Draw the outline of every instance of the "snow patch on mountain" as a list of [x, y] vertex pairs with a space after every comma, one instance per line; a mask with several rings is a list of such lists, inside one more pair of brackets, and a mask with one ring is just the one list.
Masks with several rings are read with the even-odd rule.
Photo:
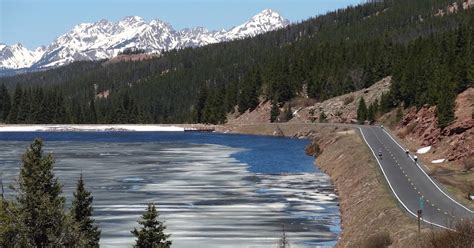
[[28, 67], [32, 65], [35, 61], [39, 60], [42, 55], [44, 51], [41, 47], [34, 51], [30, 51], [21, 45], [19, 43], [9, 46], [4, 44], [0, 44], [0, 69], [3, 68], [16, 69]]
[[289, 25], [289, 21], [285, 19], [279, 14], [275, 12], [270, 9], [265, 9], [260, 13], [251, 18], [252, 19], [243, 24], [233, 28], [229, 31], [224, 33], [225, 38], [229, 40], [237, 39], [245, 37], [250, 37], [255, 36], [262, 33], [271, 31], [285, 27]]
[[39, 48], [31, 52], [20, 44], [10, 46], [0, 43], [0, 69], [16, 69], [27, 68], [38, 69], [51, 68], [67, 64], [75, 61], [108, 59], [113, 57], [128, 48], [142, 49], [149, 53], [159, 53], [173, 49], [181, 49], [187, 47], [195, 47], [254, 36], [288, 26], [290, 22], [276, 12], [266, 8], [246, 22], [227, 31], [210, 31], [202, 27], [184, 29], [176, 31], [170, 24], [157, 19], [147, 22], [142, 18], [137, 16], [128, 16], [115, 23], [103, 20], [93, 23], [84, 23], [76, 25], [68, 32], [60, 36], [47, 46]]

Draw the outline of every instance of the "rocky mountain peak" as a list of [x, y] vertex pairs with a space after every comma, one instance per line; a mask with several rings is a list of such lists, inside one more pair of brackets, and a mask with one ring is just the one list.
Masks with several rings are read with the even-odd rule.
[[118, 25], [123, 26], [135, 26], [144, 23], [145, 21], [142, 17], [136, 16], [129, 16], [125, 17], [118, 22]]
[[143, 49], [148, 53], [158, 53], [172, 49], [181, 49], [187, 47], [195, 47], [252, 36], [285, 27], [290, 23], [276, 12], [270, 9], [265, 9], [244, 23], [229, 30], [215, 31], [210, 31], [203, 27], [188, 28], [177, 31], [169, 24], [158, 19], [147, 22], [140, 16], [126, 16], [114, 24], [104, 19], [91, 23], [82, 23], [75, 26], [68, 32], [55, 39], [50, 45], [38, 48], [34, 51], [30, 51], [19, 44], [10, 46], [0, 44], [0, 70], [27, 68], [32, 70], [56, 67], [80, 60], [94, 60], [111, 58], [127, 48], [136, 48]]

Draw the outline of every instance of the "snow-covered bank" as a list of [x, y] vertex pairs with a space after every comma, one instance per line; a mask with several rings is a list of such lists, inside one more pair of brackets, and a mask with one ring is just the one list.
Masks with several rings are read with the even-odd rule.
[[91, 132], [96, 131], [128, 131], [151, 132], [163, 132], [161, 131], [181, 132], [186, 129], [183, 127], [172, 126], [156, 125], [81, 125], [76, 125], [0, 125], [0, 132], [51, 132], [55, 131], [59, 132], [70, 131], [75, 131], [79, 132], [82, 131], [86, 132], [87, 131]]

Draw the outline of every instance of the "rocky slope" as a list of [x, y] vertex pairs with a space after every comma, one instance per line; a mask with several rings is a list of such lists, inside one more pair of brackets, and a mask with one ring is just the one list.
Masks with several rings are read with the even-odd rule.
[[451, 165], [455, 165], [458, 169], [462, 169], [463, 164], [466, 160], [474, 158], [474, 121], [473, 117], [474, 97], [474, 88], [469, 88], [458, 96], [456, 100], [455, 115], [456, 119], [452, 124], [443, 129], [437, 128], [436, 108], [425, 106], [420, 109], [412, 108], [408, 109], [405, 115], [396, 129], [396, 134], [400, 137], [424, 147], [431, 146], [430, 152], [420, 155], [431, 161], [442, 159], [452, 162]]
[[367, 88], [347, 94], [336, 97], [320, 102], [308, 107], [302, 108], [294, 112], [294, 116], [291, 122], [315, 122], [319, 121], [320, 112], [324, 112], [327, 117], [327, 122], [334, 123], [356, 123], [357, 109], [360, 99], [363, 97], [368, 106], [373, 102], [379, 100], [382, 94], [388, 92], [391, 84], [391, 77], [386, 77]]
[[60, 36], [49, 45], [30, 51], [19, 44], [11, 46], [0, 44], [0, 70], [27, 68], [36, 69], [56, 67], [80, 60], [97, 60], [110, 58], [115, 56], [120, 52], [128, 48], [142, 49], [149, 53], [159, 54], [163, 51], [188, 47], [195, 47], [253, 36], [285, 27], [289, 25], [289, 21], [270, 9], [266, 9], [253, 17], [248, 21], [229, 30], [211, 31], [201, 27], [195, 28], [188, 28], [177, 31], [169, 24], [158, 19], [147, 22], [142, 18], [137, 16], [129, 16], [115, 23], [103, 20], [93, 23], [84, 23], [77, 25], [70, 31]]
[[[297, 99], [291, 103], [294, 117], [289, 121], [292, 123], [305, 123], [318, 122], [321, 111], [324, 112], [327, 117], [327, 122], [332, 123], [355, 123], [357, 108], [360, 98], [363, 97], [368, 105], [377, 100], [379, 100], [382, 94], [388, 92], [391, 84], [391, 77], [386, 77], [368, 88], [357, 91], [329, 99], [322, 102], [313, 103], [310, 99], [303, 98]], [[271, 102], [267, 101], [261, 103], [255, 110], [250, 112], [248, 111], [243, 114], [238, 116], [234, 115], [228, 115], [228, 124], [245, 124], [266, 123], [270, 123]], [[284, 113], [284, 108], [280, 108], [280, 112]]]
[[[474, 94], [474, 88], [470, 88], [457, 97], [455, 112], [456, 120], [443, 130], [437, 127], [436, 108], [427, 106], [417, 109], [413, 107], [405, 110], [404, 117], [397, 124], [395, 130], [396, 135], [405, 140], [404, 142], [413, 143], [413, 151], [424, 146], [433, 146], [429, 153], [423, 155], [429, 161], [444, 159], [450, 162], [447, 167], [454, 166], [458, 169], [462, 169], [464, 162], [474, 157], [474, 122], [473, 118]], [[294, 117], [288, 122], [293, 123], [306, 123], [319, 122], [320, 113], [324, 112], [329, 123], [356, 123], [357, 108], [360, 98], [363, 97], [368, 105], [373, 102], [380, 99], [381, 95], [389, 91], [392, 77], [387, 77], [368, 88], [336, 97], [320, 102], [313, 103], [307, 99], [291, 101]], [[271, 105], [269, 101], [264, 101], [253, 111], [248, 111], [241, 115], [229, 115], [227, 123], [231, 125], [253, 124], [270, 123], [270, 117]], [[386, 122], [387, 117], [383, 116], [380, 121]], [[283, 112], [284, 108], [279, 109]]]

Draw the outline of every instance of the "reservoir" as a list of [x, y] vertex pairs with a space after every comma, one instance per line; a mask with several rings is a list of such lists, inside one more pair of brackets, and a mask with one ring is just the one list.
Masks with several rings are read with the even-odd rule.
[[[131, 247], [135, 239], [130, 232], [134, 227], [138, 227], [137, 220], [150, 202], [155, 203], [171, 237], [174, 247], [182, 248], [193, 247], [276, 247], [284, 229], [292, 247], [332, 246], [336, 243], [340, 230], [338, 200], [329, 177], [314, 167], [314, 158], [305, 155], [304, 148], [308, 140], [259, 136], [207, 133], [169, 132], [18, 132], [0, 133], [0, 178], [5, 185], [14, 184], [19, 172], [21, 156], [34, 138], [43, 138], [45, 152], [51, 152], [56, 160], [55, 173], [59, 178], [69, 207], [79, 176], [83, 174], [87, 189], [94, 195], [94, 218], [102, 230], [101, 247]], [[12, 192], [7, 189], [6, 194], [11, 196]]]

